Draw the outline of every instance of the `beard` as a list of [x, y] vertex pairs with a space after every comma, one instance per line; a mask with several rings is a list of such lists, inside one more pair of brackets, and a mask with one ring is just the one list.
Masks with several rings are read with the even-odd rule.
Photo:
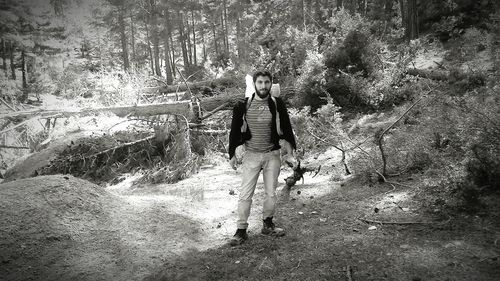
[[270, 93], [270, 89], [265, 88], [259, 91], [258, 89], [255, 89], [256, 94], [262, 99], [266, 98], [269, 94]]

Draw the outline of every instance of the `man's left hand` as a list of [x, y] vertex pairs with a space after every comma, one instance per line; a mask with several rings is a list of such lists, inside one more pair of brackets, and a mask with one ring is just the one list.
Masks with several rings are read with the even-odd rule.
[[290, 166], [295, 170], [297, 168], [298, 164], [298, 162], [296, 158], [291, 154], [286, 154], [283, 159], [286, 164]]

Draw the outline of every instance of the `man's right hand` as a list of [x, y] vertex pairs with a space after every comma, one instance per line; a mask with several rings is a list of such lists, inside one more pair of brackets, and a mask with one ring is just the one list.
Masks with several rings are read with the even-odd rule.
[[233, 170], [237, 170], [237, 164], [236, 157], [234, 156], [230, 159], [229, 163]]

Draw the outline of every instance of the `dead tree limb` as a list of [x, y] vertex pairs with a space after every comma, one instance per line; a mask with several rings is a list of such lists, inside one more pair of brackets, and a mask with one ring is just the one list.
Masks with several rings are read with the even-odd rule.
[[[296, 184], [297, 180], [298, 182], [301, 178], [303, 182], [305, 180], [304, 179], [303, 175], [307, 172], [314, 172], [316, 173], [312, 176], [314, 177], [320, 172], [321, 166], [321, 165], [316, 168], [301, 167], [301, 165], [300, 160], [297, 165], [293, 170], [293, 174], [285, 179], [286, 184], [285, 189], [289, 190]], [[293, 164], [288, 162], [286, 162], [287, 165], [293, 168]]]
[[187, 80], [182, 73], [174, 63], [175, 70], [176, 69], [183, 80], [186, 86], [187, 91], [189, 94], [189, 98], [190, 100], [192, 96], [192, 92], [191, 89]]
[[378, 137], [377, 142], [381, 153], [381, 157], [383, 162], [383, 166], [382, 173], [381, 173], [384, 177], [387, 176], [387, 161], [383, 146], [383, 139], [384, 135], [400, 121], [406, 114], [410, 112], [412, 108], [416, 105], [433, 90], [432, 89], [423, 95], [406, 110], [400, 117], [383, 131], [382, 132]]
[[411, 68], [407, 70], [407, 74], [414, 76], [418, 76], [434, 80], [441, 81], [446, 81], [450, 78], [448, 72], [433, 70], [426, 70], [414, 68]]
[[223, 109], [228, 106], [228, 105], [227, 101], [226, 103], [222, 104], [221, 105], [210, 112], [201, 117], [201, 120], [207, 119], [208, 118], [217, 112]]
[[[149, 141], [155, 138], [155, 136], [149, 136], [149, 137], [138, 140], [131, 142], [126, 143], [113, 147], [97, 153], [93, 154], [89, 156], [85, 157], [86, 158], [90, 159], [91, 158], [97, 157], [104, 154], [108, 154], [109, 152], [113, 153], [118, 149], [129, 147], [143, 142]], [[77, 159], [77, 161], [80, 161], [82, 159]]]
[[21, 126], [25, 124], [30, 122], [31, 121], [37, 120], [40, 117], [38, 116], [31, 118], [15, 125], [11, 127], [5, 129], [1, 131], [0, 130], [0, 134], [4, 134], [5, 133]]
[[230, 131], [228, 130], [192, 130], [192, 133], [196, 133], [209, 135], [213, 136], [224, 135], [228, 133]]
[[348, 265], [346, 268], [346, 273], [348, 280], [348, 281], [352, 281], [352, 268]]
[[434, 224], [438, 222], [413, 222], [409, 221], [405, 222], [401, 222], [383, 221], [379, 221], [371, 220], [363, 218], [359, 218], [357, 219], [366, 223], [377, 224], [379, 224], [384, 225], [382, 224], [391, 225], [403, 225], [422, 224]]
[[351, 173], [346, 162], [346, 153], [348, 150], [349, 149], [344, 149], [342, 144], [341, 147], [340, 147], [319, 137], [311, 131], [310, 130], [306, 128], [306, 131], [310, 134], [315, 138], [325, 143], [326, 144], [330, 145], [340, 151], [341, 151], [342, 155], [342, 157], [341, 161], [344, 166], [346, 174], [346, 175], [350, 175]]
[[30, 149], [29, 147], [21, 146], [16, 146], [4, 145], [0, 145], [0, 148], [9, 149]]
[[0, 98], [0, 101], [6, 106], [13, 111], [17, 111], [14, 107], [10, 105], [2, 98]]

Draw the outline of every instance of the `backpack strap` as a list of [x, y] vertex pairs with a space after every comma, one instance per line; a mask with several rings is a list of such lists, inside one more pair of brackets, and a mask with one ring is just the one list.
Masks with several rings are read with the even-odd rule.
[[276, 99], [274, 96], [271, 96], [272, 100], [273, 101], [275, 105], [276, 115], [276, 127], [278, 135], [281, 136], [283, 135], [283, 133], [281, 129], [280, 116], [277, 107], [278, 107]]
[[[283, 134], [281, 127], [280, 116], [277, 107], [277, 102], [275, 97], [271, 95], [272, 102], [274, 103], [275, 107], [275, 114], [276, 118], [275, 119], [276, 123], [276, 127], [278, 135], [282, 136]], [[253, 96], [246, 99], [245, 112], [242, 117], [243, 121], [242, 123], [241, 130], [242, 133], [246, 132], [248, 128], [248, 125], [246, 119], [246, 113], [250, 106], [254, 96], [252, 95]]]
[[253, 95], [250, 97], [246, 98], [245, 103], [245, 111], [243, 115], [242, 116], [242, 121], [241, 132], [244, 133], [247, 131], [248, 125], [246, 119], [246, 114], [250, 106], [254, 96]]

